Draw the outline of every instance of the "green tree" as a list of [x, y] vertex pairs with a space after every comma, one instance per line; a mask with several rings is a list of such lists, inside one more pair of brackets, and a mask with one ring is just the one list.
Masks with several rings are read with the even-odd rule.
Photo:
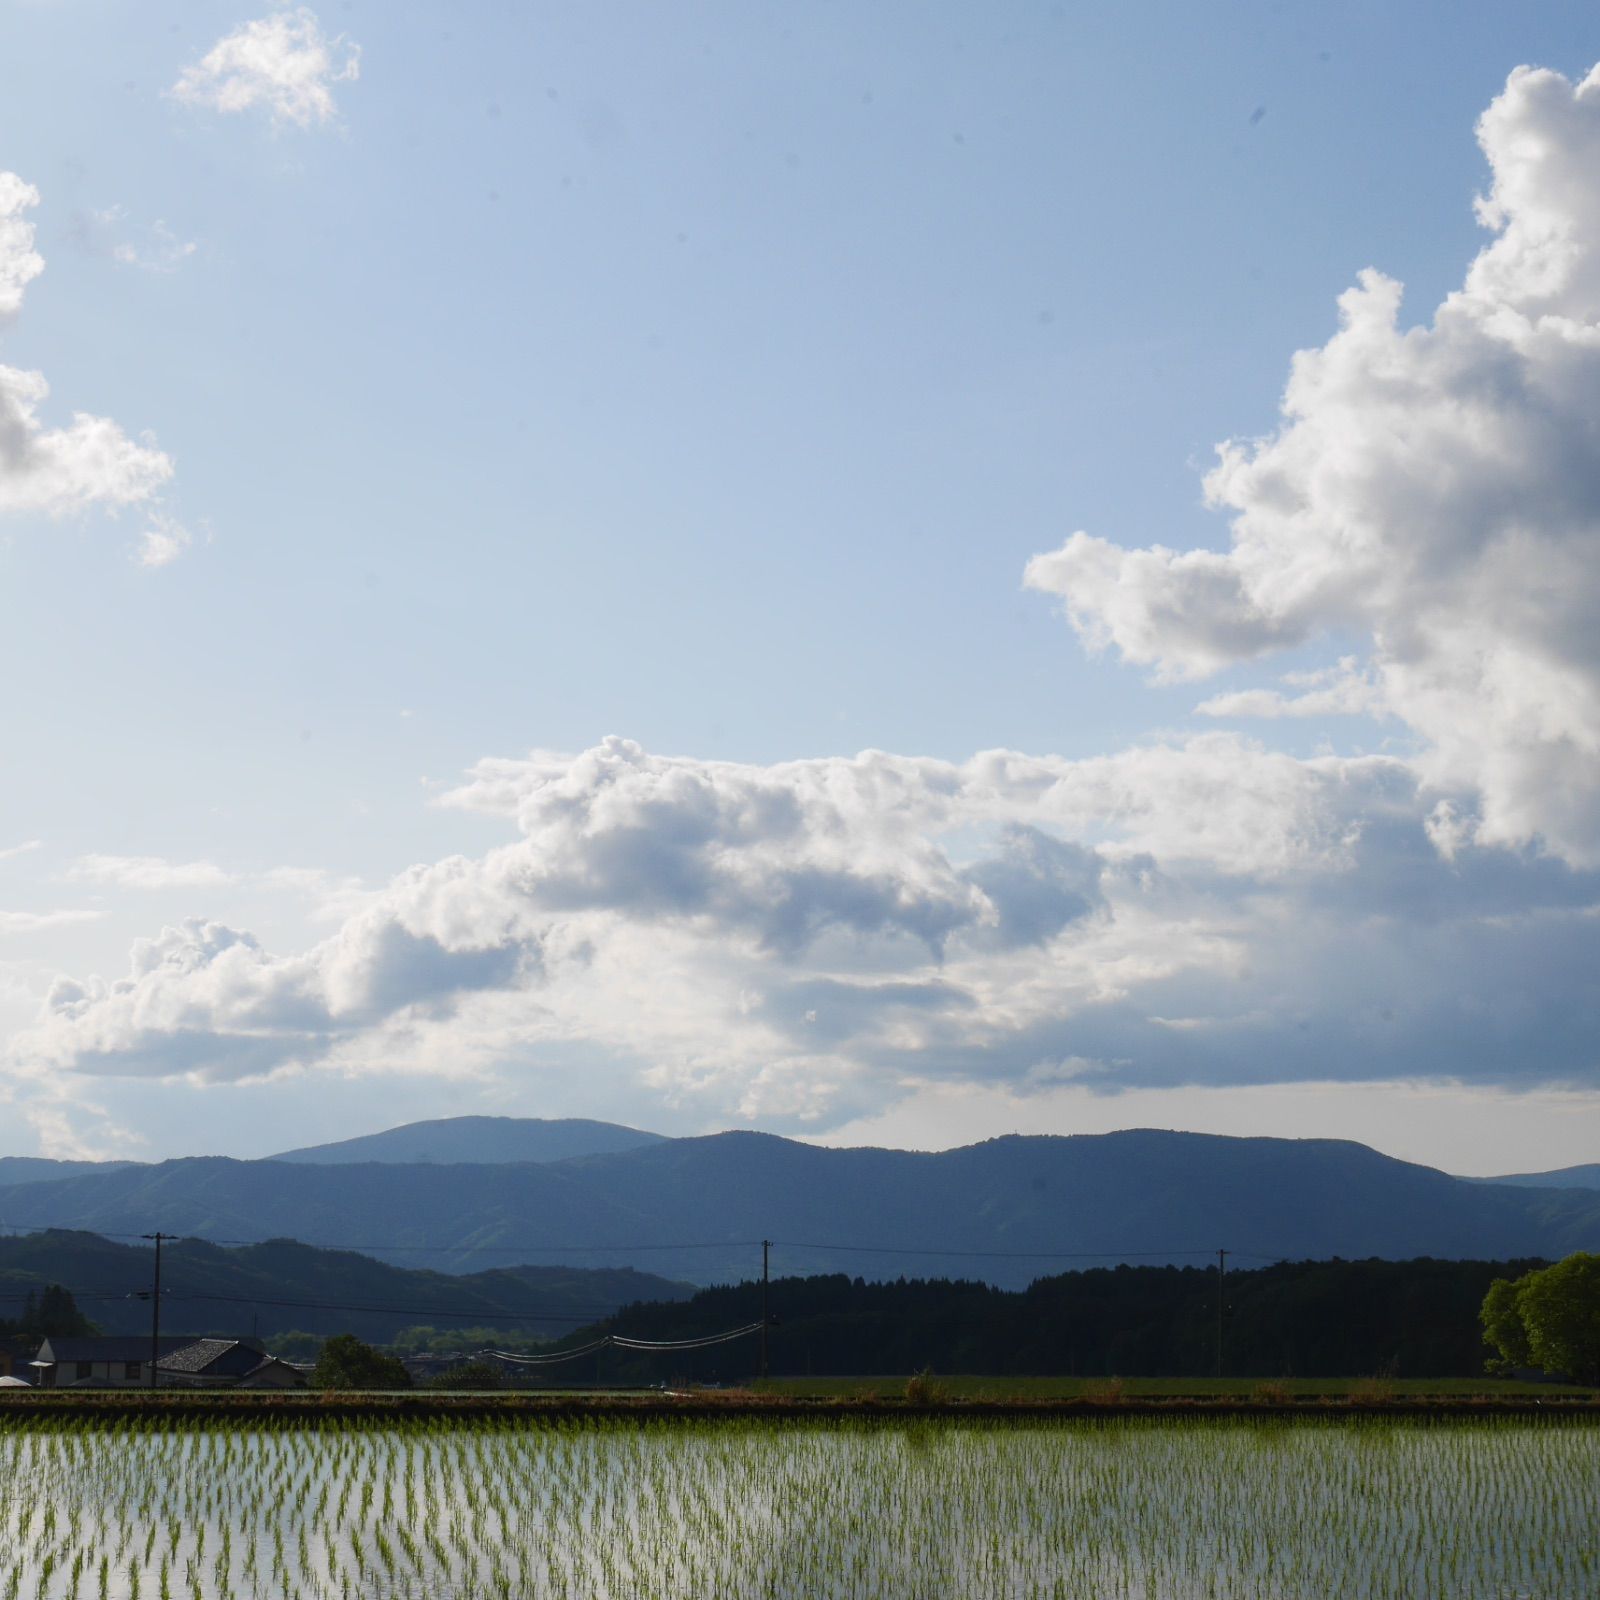
[[330, 1337], [323, 1345], [311, 1377], [312, 1387], [325, 1390], [395, 1389], [411, 1387], [410, 1375], [398, 1358], [375, 1349], [349, 1333]]
[[1518, 1303], [1518, 1291], [1521, 1280], [1498, 1278], [1491, 1284], [1482, 1304], [1479, 1316], [1483, 1326], [1485, 1343], [1499, 1353], [1487, 1363], [1489, 1370], [1502, 1372], [1515, 1368], [1526, 1368], [1534, 1364]]
[[1561, 1373], [1583, 1383], [1600, 1382], [1600, 1255], [1578, 1252], [1549, 1267], [1528, 1272], [1515, 1281], [1498, 1279], [1491, 1286], [1480, 1313], [1486, 1341], [1499, 1352], [1501, 1366], [1534, 1365], [1551, 1374]]
[[282, 1360], [293, 1362], [315, 1362], [325, 1341], [321, 1334], [295, 1330], [291, 1330], [280, 1334], [273, 1334], [268, 1342], [272, 1353]]
[[21, 1317], [13, 1324], [16, 1332], [26, 1337], [38, 1339], [65, 1336], [92, 1336], [100, 1330], [79, 1311], [69, 1290], [57, 1284], [49, 1284], [38, 1297], [30, 1288]]

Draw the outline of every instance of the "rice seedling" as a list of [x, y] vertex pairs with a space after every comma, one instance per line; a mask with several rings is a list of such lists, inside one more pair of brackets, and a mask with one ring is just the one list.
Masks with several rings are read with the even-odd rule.
[[1425, 1594], [1476, 1600], [1587, 1600], [1600, 1590], [1600, 1435], [1579, 1420], [1352, 1418], [1231, 1420], [1119, 1416], [1113, 1408], [1095, 1419], [617, 1419], [270, 1422], [252, 1426], [30, 1419], [0, 1431], [0, 1583], [2, 1600], [91, 1600], [472, 1597], [756, 1596], [836, 1599], [888, 1595], [1116, 1597], [1120, 1600], [1406, 1600]]

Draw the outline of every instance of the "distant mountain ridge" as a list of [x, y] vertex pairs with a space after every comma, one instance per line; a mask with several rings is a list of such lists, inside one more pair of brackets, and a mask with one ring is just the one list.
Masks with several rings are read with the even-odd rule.
[[1508, 1175], [1472, 1180], [1477, 1182], [1533, 1188], [1585, 1189], [1600, 1190], [1600, 1163], [1591, 1163], [1543, 1172]]
[[137, 1164], [125, 1161], [58, 1160], [39, 1157], [0, 1157], [0, 1188], [54, 1178], [113, 1171]]
[[[325, 1334], [350, 1330], [367, 1339], [390, 1340], [401, 1328], [432, 1324], [444, 1332], [474, 1324], [551, 1339], [636, 1301], [673, 1301], [690, 1294], [692, 1286], [623, 1267], [503, 1266], [469, 1275], [452, 1275], [389, 1264], [348, 1252], [323, 1250], [281, 1239], [233, 1249], [184, 1238], [167, 1242], [163, 1252], [163, 1326], [172, 1331], [276, 1334], [290, 1330]], [[59, 1282], [81, 1299], [79, 1309], [107, 1333], [145, 1332], [150, 1328], [150, 1302], [137, 1298], [151, 1287], [152, 1251], [147, 1247], [108, 1240], [91, 1233], [50, 1232], [0, 1238], [0, 1317], [18, 1315], [25, 1294]]]
[[519, 1261], [588, 1265], [631, 1264], [700, 1284], [747, 1278], [759, 1270], [761, 1239], [775, 1239], [774, 1272], [840, 1271], [867, 1277], [960, 1276], [1013, 1287], [1080, 1261], [1123, 1259], [1197, 1261], [1224, 1247], [1240, 1258], [1549, 1258], [1600, 1245], [1600, 1193], [1468, 1182], [1346, 1141], [1251, 1138], [1136, 1130], [1103, 1135], [1011, 1136], [941, 1153], [816, 1147], [770, 1135], [743, 1132], [657, 1141], [629, 1150], [533, 1165], [290, 1164], [195, 1158], [13, 1186], [4, 1193], [7, 1222], [116, 1232], [165, 1231], [233, 1241], [285, 1236], [456, 1272]]
[[[421, 1121], [345, 1140], [289, 1150], [263, 1159], [294, 1164], [340, 1165], [373, 1162], [409, 1164], [499, 1164], [564, 1160], [586, 1155], [614, 1153], [664, 1141], [665, 1136], [612, 1123], [581, 1118], [557, 1119], [499, 1116], [466, 1116]], [[39, 1157], [0, 1157], [0, 1189], [58, 1178], [106, 1174], [153, 1162], [68, 1160]]]
[[409, 1164], [498, 1164], [559, 1161], [587, 1155], [616, 1153], [664, 1141], [664, 1136], [610, 1123], [585, 1119], [549, 1119], [500, 1116], [465, 1116], [416, 1122], [369, 1135], [287, 1151], [266, 1159], [287, 1163], [337, 1165], [370, 1162]]

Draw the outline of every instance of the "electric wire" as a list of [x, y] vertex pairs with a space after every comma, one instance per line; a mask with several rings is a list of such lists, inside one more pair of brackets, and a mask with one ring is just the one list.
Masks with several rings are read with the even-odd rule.
[[485, 1349], [478, 1353], [518, 1366], [546, 1366], [580, 1358], [607, 1348], [653, 1352], [669, 1352], [698, 1350], [729, 1343], [762, 1331], [763, 1323], [757, 1322], [715, 1334], [682, 1340], [660, 1341], [643, 1340], [621, 1335], [607, 1334], [587, 1344], [569, 1350], [532, 1356], [492, 1349]]

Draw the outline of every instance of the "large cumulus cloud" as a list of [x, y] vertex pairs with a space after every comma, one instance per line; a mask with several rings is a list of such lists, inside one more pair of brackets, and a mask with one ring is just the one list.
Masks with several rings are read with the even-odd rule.
[[1379, 757], [1297, 759], [1215, 732], [1079, 762], [996, 750], [959, 763], [875, 753], [762, 766], [661, 757], [617, 738], [572, 758], [543, 753], [482, 763], [447, 802], [500, 816], [517, 836], [496, 850], [413, 869], [361, 903], [329, 938], [299, 953], [271, 954], [244, 932], [196, 921], [140, 943], [123, 978], [59, 983], [37, 1025], [12, 1043], [12, 1062], [26, 1074], [177, 1075], [213, 1081], [302, 1069], [494, 1075], [535, 1053], [580, 1048], [707, 1116], [837, 1120], [881, 1107], [913, 1078], [1044, 1087], [1069, 1079], [1100, 1087], [1435, 1074], [1492, 1082], [1592, 1082], [1597, 1064], [1585, 1028], [1555, 1025], [1600, 949], [1597, 878], [1464, 842], [1450, 861], [1435, 848], [1431, 799], [1405, 762]]
[[1340, 328], [1325, 346], [1295, 356], [1275, 435], [1224, 444], [1205, 485], [1210, 504], [1232, 515], [1229, 550], [1128, 549], [1081, 531], [1028, 566], [1028, 583], [1058, 596], [1084, 639], [1179, 680], [1327, 635], [1355, 633], [1371, 639], [1371, 685], [1338, 704], [1233, 696], [1207, 703], [1213, 714], [1380, 708], [1408, 723], [1424, 741], [1423, 776], [1456, 803], [1480, 842], [1539, 846], [1583, 866], [1600, 861], [1600, 179], [1600, 68], [1576, 86], [1556, 72], [1519, 69], [1480, 121], [1478, 135], [1493, 177], [1478, 216], [1496, 235], [1426, 326], [1401, 325], [1401, 285], [1370, 270], [1340, 300]]

